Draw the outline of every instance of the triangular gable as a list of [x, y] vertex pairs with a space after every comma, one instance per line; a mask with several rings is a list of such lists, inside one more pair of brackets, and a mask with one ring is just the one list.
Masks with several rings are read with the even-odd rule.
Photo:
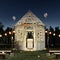
[[19, 21], [15, 24], [15, 26], [25, 23], [39, 23], [39, 24], [44, 26], [43, 22], [33, 13], [29, 10]]

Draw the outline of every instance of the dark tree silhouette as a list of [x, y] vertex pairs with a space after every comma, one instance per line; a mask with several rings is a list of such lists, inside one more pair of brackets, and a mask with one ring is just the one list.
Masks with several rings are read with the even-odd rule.
[[52, 26], [50, 26], [49, 31], [54, 32], [54, 30]]
[[5, 31], [6, 34], [7, 32], [7, 36], [4, 36], [5, 44], [5, 48], [10, 49], [8, 48], [12, 48], [12, 38], [11, 40], [12, 34], [10, 34], [8, 33], [12, 31], [12, 28], [11, 27], [7, 27]]
[[[49, 32], [45, 33], [45, 47], [48, 48], [48, 33]], [[45, 26], [46, 31], [48, 31], [48, 30]]]
[[55, 27], [55, 33], [58, 34], [59, 34], [59, 27]]
[[55, 34], [56, 32], [55, 41], [55, 46], [56, 48], [60, 48], [60, 37], [58, 35], [60, 34], [60, 30], [59, 27], [55, 27]]
[[4, 34], [4, 30], [3, 29], [4, 25], [0, 22], [0, 34]]
[[12, 31], [12, 28], [11, 27], [7, 27], [5, 31], [7, 33], [10, 31]]
[[2, 35], [2, 37], [0, 37], [0, 49], [4, 47], [4, 42], [3, 38], [4, 30], [3, 29], [4, 25], [0, 22], [0, 35]]
[[50, 32], [52, 33], [50, 34], [49, 35], [49, 47], [52, 48], [54, 47], [54, 41], [53, 36], [54, 30], [52, 26], [50, 26], [49, 31]]

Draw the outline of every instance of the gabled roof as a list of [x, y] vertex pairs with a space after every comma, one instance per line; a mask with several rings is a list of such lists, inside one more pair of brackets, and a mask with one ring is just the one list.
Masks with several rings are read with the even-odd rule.
[[44, 26], [43, 22], [33, 13], [29, 10], [19, 21], [15, 24], [15, 26], [25, 23], [39, 23], [39, 24]]

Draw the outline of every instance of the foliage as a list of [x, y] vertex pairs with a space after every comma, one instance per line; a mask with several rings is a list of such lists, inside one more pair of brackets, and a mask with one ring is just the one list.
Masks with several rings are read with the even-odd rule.
[[[7, 27], [7, 29], [5, 30], [3, 29], [3, 25], [0, 21], [0, 35], [2, 35], [2, 37], [0, 37], [0, 49], [10, 49], [12, 46], [11, 34], [10, 36], [8, 32], [13, 30], [11, 29], [13, 28]], [[6, 33], [7, 33], [7, 36], [3, 35]]]
[[[60, 31], [59, 27], [55, 27], [55, 28], [54, 30], [52, 26], [51, 25], [49, 29], [47, 29], [45, 30], [49, 32], [47, 33], [45, 33], [45, 42], [46, 48], [55, 48], [58, 49], [56, 48], [60, 49], [60, 39], [59, 34], [60, 36]], [[52, 35], [55, 33], [55, 36]], [[51, 32], [51, 34], [48, 33]]]
[[52, 26], [50, 26], [49, 31], [54, 32], [54, 28], [53, 30]]
[[8, 55], [6, 56], [6, 60], [14, 60], [12, 59], [17, 60], [54, 60], [55, 56], [54, 55], [48, 56], [46, 51], [33, 51], [35, 52], [31, 51], [32, 52], [24, 51], [20, 51], [20, 53], [12, 54], [13, 55]]

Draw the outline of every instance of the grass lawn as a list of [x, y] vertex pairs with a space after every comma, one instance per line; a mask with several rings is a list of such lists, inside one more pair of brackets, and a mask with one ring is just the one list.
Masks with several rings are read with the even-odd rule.
[[31, 51], [33, 52], [21, 51], [19, 52], [15, 52], [15, 54], [7, 55], [6, 56], [6, 60], [56, 60], [54, 55], [48, 56], [47, 52], [45, 51], [33, 51], [35, 52]]

